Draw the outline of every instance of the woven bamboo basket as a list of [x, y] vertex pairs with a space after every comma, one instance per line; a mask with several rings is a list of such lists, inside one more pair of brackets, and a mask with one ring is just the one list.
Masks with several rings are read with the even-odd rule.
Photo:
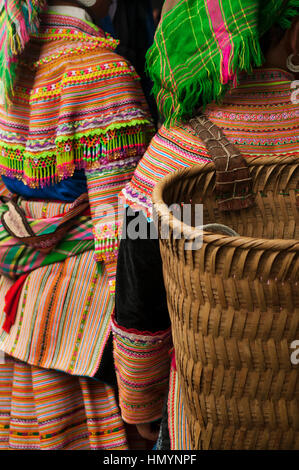
[[[292, 342], [299, 339], [299, 214], [296, 204], [296, 190], [299, 179], [298, 158], [285, 156], [280, 158], [258, 157], [247, 162], [252, 177], [255, 202], [253, 207], [234, 212], [219, 212], [215, 192], [215, 166], [211, 163], [176, 172], [163, 179], [156, 187], [153, 195], [154, 211], [157, 216], [164, 275], [176, 357], [176, 365], [193, 449], [285, 449], [299, 449], [299, 365], [291, 364]], [[183, 223], [170, 212], [168, 205], [175, 204], [203, 204], [203, 224], [218, 223], [230, 227], [240, 235], [232, 236], [211, 233]], [[195, 250], [185, 250], [187, 241], [199, 240], [202, 235], [202, 247]], [[161, 240], [161, 234], [169, 229], [169, 237]]]

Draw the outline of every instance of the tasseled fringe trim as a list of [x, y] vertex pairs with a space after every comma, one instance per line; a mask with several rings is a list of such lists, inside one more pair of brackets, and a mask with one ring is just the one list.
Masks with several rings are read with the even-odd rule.
[[21, 180], [27, 185], [32, 188], [42, 188], [58, 182], [73, 175], [75, 169], [95, 169], [103, 167], [109, 163], [120, 160], [143, 155], [148, 145], [151, 134], [150, 126], [147, 123], [143, 125], [134, 126], [111, 130], [105, 134], [79, 137], [75, 139], [70, 139], [57, 142], [56, 147], [56, 154], [46, 154], [35, 155], [18, 148], [4, 144], [2, 147], [0, 142], [0, 174]]
[[118, 250], [119, 248], [119, 244], [120, 240], [117, 238], [106, 238], [108, 239], [96, 240], [95, 241], [95, 257], [96, 261], [105, 263], [113, 261], [117, 259]]
[[286, 30], [290, 28], [292, 23], [293, 18], [299, 14], [299, 4], [298, 0], [289, 0], [286, 5], [282, 0], [280, 0], [281, 5], [277, 12], [273, 11], [273, 4], [270, 2], [264, 2], [261, 8], [260, 23], [261, 34], [265, 33], [274, 23], [282, 27], [282, 29]]

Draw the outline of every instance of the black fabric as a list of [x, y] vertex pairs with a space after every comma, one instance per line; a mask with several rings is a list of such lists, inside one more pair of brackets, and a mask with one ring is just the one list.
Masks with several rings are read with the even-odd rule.
[[158, 121], [158, 113], [154, 97], [151, 93], [152, 83], [145, 72], [145, 57], [147, 51], [153, 43], [155, 28], [150, 0], [118, 0], [118, 4], [113, 24], [115, 35], [120, 41], [117, 51], [119, 54], [129, 60], [132, 64], [141, 78], [141, 84], [150, 108], [154, 122]]
[[105, 383], [115, 388], [117, 387], [117, 382], [114, 364], [113, 351], [113, 337], [111, 332], [104, 349], [103, 354], [100, 365], [96, 373], [93, 378], [97, 380]]
[[[162, 270], [162, 263], [157, 235], [153, 223], [148, 223], [141, 212], [129, 215], [130, 209], [126, 209], [124, 220], [123, 237], [120, 244], [117, 269], [116, 282], [115, 317], [118, 324], [128, 329], [132, 328], [141, 332], [148, 331], [153, 333], [167, 329], [171, 325], [167, 307], [167, 303]], [[113, 341], [111, 333], [104, 350], [100, 366], [94, 377], [96, 379], [115, 387], [117, 386], [113, 355]], [[145, 239], [139, 239], [133, 240], [129, 238], [130, 224], [134, 224], [138, 232], [138, 220], [146, 227]], [[150, 235], [155, 235], [156, 239], [150, 239]]]
[[[165, 330], [170, 326], [170, 320], [167, 307], [167, 303], [162, 270], [162, 262], [160, 254], [158, 239], [150, 239], [149, 235], [155, 232], [152, 222], [147, 222], [143, 214], [139, 212], [132, 215], [128, 214], [129, 208], [125, 215], [123, 233], [124, 239], [121, 240], [118, 259], [116, 283], [115, 319], [120, 326], [127, 328], [131, 328], [141, 331], [148, 331], [154, 333], [158, 331]], [[147, 238], [133, 240], [127, 236], [130, 229], [130, 224], [134, 223], [139, 219], [147, 228]]]
[[143, 76], [145, 67], [145, 56], [148, 49], [152, 45], [154, 34], [154, 24], [152, 14], [151, 5], [149, 0], [119, 0], [115, 16], [113, 22], [116, 37], [120, 38], [120, 43], [118, 47], [119, 54], [127, 58], [134, 66], [140, 76]]

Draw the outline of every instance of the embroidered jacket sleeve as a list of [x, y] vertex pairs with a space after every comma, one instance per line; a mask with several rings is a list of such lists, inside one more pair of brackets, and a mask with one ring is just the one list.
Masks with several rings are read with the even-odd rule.
[[[114, 355], [119, 389], [120, 403], [123, 418], [126, 422], [134, 424], [154, 421], [162, 416], [162, 407], [168, 387], [170, 360], [170, 353], [172, 346], [171, 332], [162, 272], [162, 263], [160, 255], [158, 240], [146, 237], [150, 231], [153, 236], [154, 230], [153, 223], [148, 223], [142, 213], [137, 213], [133, 216], [126, 215], [122, 239], [120, 245], [116, 281], [116, 295], [115, 316], [113, 324], [114, 344]], [[143, 239], [134, 237], [134, 228], [143, 231]]]

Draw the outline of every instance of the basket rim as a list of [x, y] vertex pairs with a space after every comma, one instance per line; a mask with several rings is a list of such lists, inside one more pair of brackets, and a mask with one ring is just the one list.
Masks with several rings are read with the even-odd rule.
[[[187, 167], [168, 174], [157, 183], [152, 193], [153, 211], [155, 214], [154, 220], [157, 220], [157, 214], [163, 225], [164, 220], [173, 231], [182, 235], [180, 239], [191, 241], [199, 237], [203, 237], [203, 242], [208, 244], [212, 243], [217, 246], [223, 246], [247, 249], [254, 249], [278, 251], [284, 250], [294, 252], [299, 252], [299, 240], [287, 239], [272, 239], [240, 236], [236, 237], [212, 233], [201, 229], [192, 227], [182, 222], [173, 215], [166, 204], [163, 200], [163, 193], [165, 188], [182, 178], [191, 178], [201, 173], [215, 173], [215, 167], [214, 163], [208, 162], [209, 163], [198, 164]], [[288, 165], [299, 166], [299, 159], [294, 155], [289, 155], [278, 157], [259, 157], [245, 158], [249, 167], [268, 166], [284, 166]]]

